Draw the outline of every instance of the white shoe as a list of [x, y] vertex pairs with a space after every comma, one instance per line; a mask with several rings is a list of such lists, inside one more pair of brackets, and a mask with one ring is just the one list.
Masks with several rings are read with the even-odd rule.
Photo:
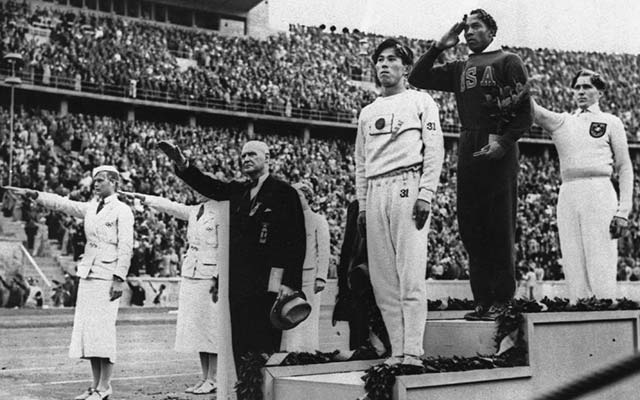
[[424, 366], [421, 358], [411, 355], [405, 355], [403, 361], [402, 360], [402, 365], [407, 365], [419, 367], [423, 367]]
[[101, 391], [95, 389], [91, 395], [86, 399], [88, 400], [104, 400], [108, 399], [111, 394], [113, 393], [111, 385], [107, 390]]
[[198, 389], [205, 381], [204, 379], [199, 381], [196, 384], [185, 389], [185, 393], [194, 393], [194, 390]]
[[205, 380], [202, 385], [193, 391], [193, 394], [207, 394], [212, 393], [216, 391], [216, 386], [214, 382], [210, 380]]
[[386, 365], [391, 366], [395, 365], [400, 364], [404, 361], [403, 360], [401, 357], [397, 356], [392, 356], [388, 358], [384, 361], [385, 366]]
[[74, 400], [85, 400], [89, 398], [90, 397], [94, 390], [93, 388], [89, 387], [89, 388], [79, 395], [74, 398]]

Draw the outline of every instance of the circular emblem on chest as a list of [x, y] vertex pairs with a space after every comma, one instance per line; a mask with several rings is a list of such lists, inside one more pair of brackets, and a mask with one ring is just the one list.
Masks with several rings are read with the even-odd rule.
[[606, 132], [607, 124], [606, 123], [592, 122], [590, 126], [590, 130], [589, 131], [590, 135], [594, 138], [598, 138], [602, 137], [605, 133]]
[[375, 128], [379, 130], [383, 129], [384, 128], [386, 123], [384, 118], [380, 118], [376, 120], [375, 124]]

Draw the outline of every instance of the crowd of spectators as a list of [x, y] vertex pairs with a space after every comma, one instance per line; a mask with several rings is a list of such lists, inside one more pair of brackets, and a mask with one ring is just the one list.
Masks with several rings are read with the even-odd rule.
[[[22, 53], [27, 65], [24, 71], [38, 84], [53, 84], [56, 79], [63, 78], [66, 85], [77, 90], [100, 91], [128, 96], [161, 98], [167, 101], [234, 107], [249, 104], [262, 111], [309, 118], [338, 117], [347, 122], [353, 122], [360, 109], [377, 96], [373, 86], [356, 82], [372, 80], [372, 70], [368, 56], [383, 37], [354, 30], [292, 25], [287, 32], [277, 32], [263, 39], [225, 36], [212, 32], [99, 13], [52, 7], [43, 8], [11, 0], [0, 4], [0, 26], [4, 36], [0, 44], [0, 53], [15, 51]], [[539, 103], [557, 111], [572, 110], [574, 106], [568, 84], [572, 75], [580, 68], [590, 68], [599, 71], [610, 85], [602, 107], [621, 117], [632, 140], [640, 140], [640, 110], [634, 106], [640, 102], [640, 69], [637, 55], [506, 47], [522, 56], [531, 76], [535, 76], [540, 94]], [[443, 122], [455, 128], [458, 122], [453, 97], [446, 93], [433, 93], [440, 106]], [[427, 49], [431, 41], [401, 37], [413, 50], [417, 57]], [[467, 51], [466, 45], [461, 44], [441, 55], [441, 62], [463, 57]], [[35, 33], [34, 26], [47, 27], [50, 32], [43, 36]]]
[[[171, 163], [163, 153], [155, 149], [159, 140], [168, 139], [178, 143], [198, 166], [222, 179], [240, 179], [239, 149], [248, 136], [243, 129], [226, 127], [185, 126], [145, 121], [129, 122], [104, 116], [75, 114], [58, 116], [49, 111], [19, 109], [16, 114], [14, 185], [54, 192], [80, 201], [90, 198], [90, 169], [101, 164], [114, 164], [123, 172], [123, 190], [157, 195], [188, 204], [198, 202], [199, 198], [174, 175]], [[334, 138], [321, 139], [311, 138], [306, 142], [299, 136], [285, 136], [274, 134], [256, 135], [269, 144], [272, 156], [271, 169], [272, 173], [292, 183], [304, 179], [312, 182], [317, 194], [312, 207], [327, 217], [331, 235], [331, 276], [335, 276], [335, 267], [344, 229], [346, 206], [354, 197], [354, 174], [353, 145], [345, 140]], [[534, 266], [543, 267], [545, 279], [563, 279], [555, 218], [555, 208], [560, 180], [557, 158], [547, 151], [521, 156], [517, 234], [517, 260], [522, 271]], [[467, 256], [459, 238], [455, 209], [456, 163], [455, 150], [447, 149], [440, 187], [433, 204], [429, 247], [428, 276], [434, 279], [465, 279], [468, 275]], [[135, 247], [130, 275], [144, 273], [154, 276], [176, 276], [185, 249], [186, 223], [144, 207], [138, 203], [133, 203], [135, 218]], [[64, 251], [79, 257], [84, 241], [81, 222], [65, 215], [45, 213], [49, 235], [60, 240]], [[635, 196], [629, 235], [620, 241], [621, 269], [640, 267], [640, 191], [638, 187], [639, 166], [635, 163]], [[7, 110], [0, 109], [0, 165], [3, 183], [7, 178], [7, 143], [9, 119]], [[32, 209], [22, 215], [34, 215]]]

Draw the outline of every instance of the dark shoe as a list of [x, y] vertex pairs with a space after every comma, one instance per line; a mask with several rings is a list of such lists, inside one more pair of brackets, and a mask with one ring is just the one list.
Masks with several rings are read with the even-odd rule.
[[501, 304], [497, 303], [493, 305], [492, 305], [486, 313], [482, 316], [481, 320], [488, 321], [494, 321], [498, 318], [497, 317], [504, 313], [506, 309], [506, 304]]
[[477, 321], [482, 320], [487, 311], [487, 307], [480, 305], [479, 305], [475, 307], [474, 311], [468, 313], [464, 315], [464, 319], [466, 320], [473, 321]]

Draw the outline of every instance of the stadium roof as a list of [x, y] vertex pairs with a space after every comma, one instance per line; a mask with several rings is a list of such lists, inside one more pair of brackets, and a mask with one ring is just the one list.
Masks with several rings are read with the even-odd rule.
[[263, 1], [264, 0], [180, 0], [182, 1], [174, 2], [180, 5], [204, 10], [224, 10], [230, 12], [235, 12], [246, 13]]

